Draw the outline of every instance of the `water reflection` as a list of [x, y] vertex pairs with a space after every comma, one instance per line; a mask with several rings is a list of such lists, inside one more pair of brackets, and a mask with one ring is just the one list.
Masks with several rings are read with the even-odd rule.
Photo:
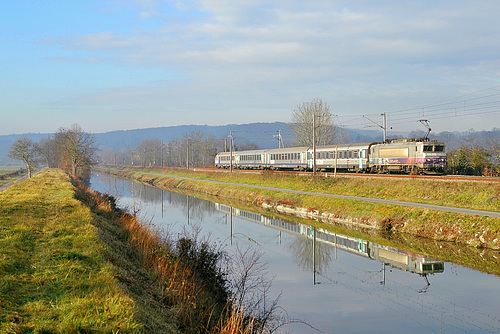
[[[418, 249], [428, 249], [430, 245], [439, 251], [451, 249], [460, 256], [471, 254], [468, 248], [460, 248], [456, 245], [426, 241], [424, 248], [418, 240], [408, 239], [404, 245], [412, 245], [412, 252], [370, 241], [361, 234], [351, 236], [339, 228], [336, 232], [303, 223], [265, 215], [239, 208], [233, 202], [217, 203], [102, 175], [92, 179], [92, 185], [96, 190], [117, 196], [120, 207], [137, 208], [146, 220], [170, 233], [180, 233], [187, 225], [201, 228], [230, 252], [237, 245], [252, 245], [261, 250], [274, 278], [273, 287], [274, 296], [281, 294], [280, 304], [291, 317], [306, 321], [324, 333], [419, 333], [423, 332], [438, 333], [500, 333], [500, 301], [497, 296], [500, 285], [500, 277], [482, 273], [453, 263], [436, 260], [419, 254]], [[303, 324], [294, 324], [286, 327], [284, 331], [292, 333], [319, 333]], [[481, 251], [481, 255], [476, 257], [481, 265], [490, 263], [488, 252]]]
[[[214, 203], [216, 210], [223, 212], [231, 217], [236, 216], [248, 221], [301, 237], [296, 239], [289, 247], [295, 263], [304, 269], [313, 273], [313, 284], [317, 283], [315, 274], [325, 272], [334, 256], [337, 260], [337, 250], [339, 249], [383, 263], [383, 279], [380, 283], [385, 284], [385, 266], [389, 265], [393, 268], [418, 274], [424, 277], [426, 284], [430, 285], [426, 275], [444, 272], [444, 262], [429, 258], [424, 255], [413, 254], [397, 248], [382, 245], [358, 238], [336, 233], [328, 230], [297, 222], [289, 221], [235, 208], [219, 203]], [[281, 232], [278, 240], [281, 242]]]

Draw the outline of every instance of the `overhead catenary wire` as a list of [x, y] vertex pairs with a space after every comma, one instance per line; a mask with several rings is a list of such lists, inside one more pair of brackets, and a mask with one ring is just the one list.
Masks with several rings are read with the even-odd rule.
[[[391, 127], [414, 123], [424, 117], [432, 120], [447, 119], [462, 119], [482, 115], [500, 113], [500, 92], [491, 92], [491, 90], [500, 88], [500, 84], [479, 91], [473, 92], [450, 98], [409, 108], [382, 112], [387, 115]], [[357, 128], [365, 128], [376, 127], [365, 119], [368, 117], [380, 117], [381, 112], [368, 113], [355, 115], [341, 115], [338, 117], [339, 121], [337, 125], [342, 127]], [[488, 91], [490, 94], [483, 94]]]

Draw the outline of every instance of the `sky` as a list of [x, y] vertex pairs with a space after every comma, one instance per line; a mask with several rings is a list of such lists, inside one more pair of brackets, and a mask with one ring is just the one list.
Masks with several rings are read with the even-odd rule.
[[27, 133], [50, 133], [77, 123], [86, 131], [96, 133], [118, 130], [195, 124], [219, 125], [261, 122], [290, 122], [292, 110], [301, 104], [319, 98], [329, 105], [336, 125], [356, 129], [381, 129], [385, 112], [388, 131], [409, 131], [426, 129], [417, 121], [427, 119], [434, 132], [500, 129], [500, 1], [423, 1], [247, 0], [230, 1], [80, 0], [2, 0], [0, 4], [0, 135]]

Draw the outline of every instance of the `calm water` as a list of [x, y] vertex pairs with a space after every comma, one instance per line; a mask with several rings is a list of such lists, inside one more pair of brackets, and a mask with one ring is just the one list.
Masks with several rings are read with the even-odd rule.
[[301, 320], [309, 325], [298, 322], [285, 326], [285, 332], [293, 333], [500, 333], [500, 278], [451, 263], [431, 259], [421, 255], [409, 253], [346, 235], [338, 234], [306, 225], [262, 215], [188, 196], [138, 184], [104, 175], [94, 174], [91, 180], [93, 189], [112, 194], [118, 198], [119, 205], [130, 210], [139, 210], [142, 218], [173, 235], [180, 234], [184, 230], [199, 230], [201, 235], [210, 235], [210, 240], [223, 246], [228, 253], [233, 253], [237, 247], [245, 249], [251, 247], [262, 253], [262, 262], [267, 264], [269, 279], [273, 281], [269, 298], [275, 298], [281, 294], [279, 305], [285, 309], [290, 318]]

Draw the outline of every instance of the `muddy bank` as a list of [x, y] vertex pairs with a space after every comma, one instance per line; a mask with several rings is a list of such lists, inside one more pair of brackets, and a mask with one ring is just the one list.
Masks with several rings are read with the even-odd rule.
[[220, 184], [173, 178], [166, 176], [148, 175], [143, 173], [123, 170], [102, 170], [101, 171], [124, 178], [133, 180], [169, 190], [181, 190], [214, 196], [223, 199], [232, 199], [256, 205], [266, 211], [310, 219], [326, 224], [343, 225], [395, 234], [405, 234], [437, 240], [454, 242], [480, 248], [500, 249], [500, 219], [494, 218], [437, 211], [414, 207], [404, 207], [396, 205], [361, 202], [354, 200], [285, 193], [277, 191], [256, 189]]

